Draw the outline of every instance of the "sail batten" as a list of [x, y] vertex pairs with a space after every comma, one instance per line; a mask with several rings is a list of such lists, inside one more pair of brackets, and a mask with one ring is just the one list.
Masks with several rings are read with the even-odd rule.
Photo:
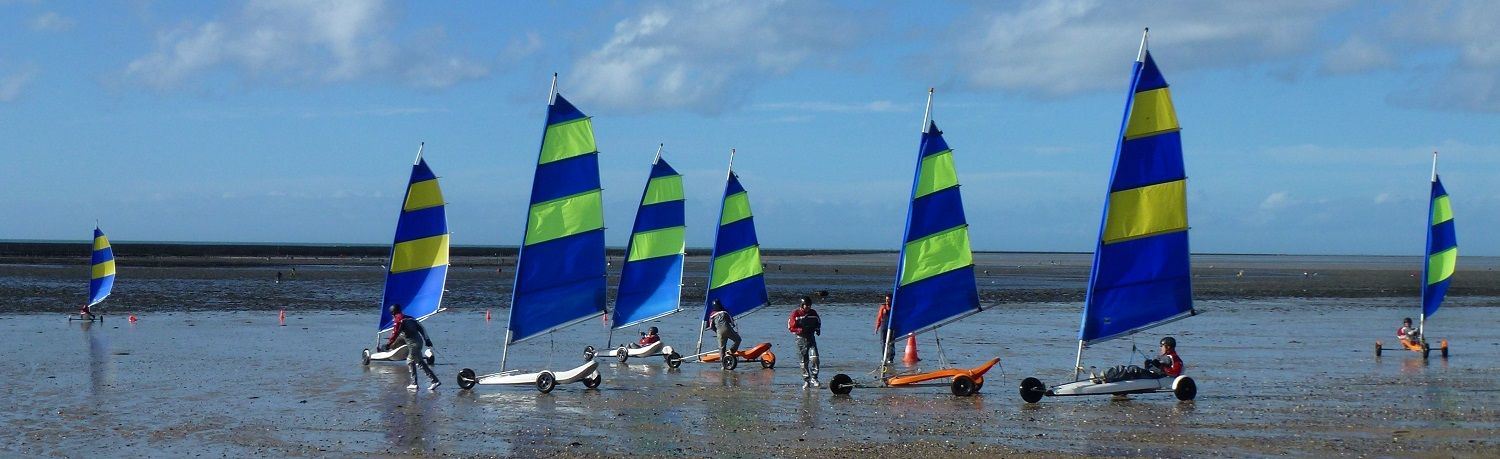
[[438, 180], [424, 159], [419, 157], [411, 172], [398, 220], [388, 265], [381, 307], [381, 317], [377, 328], [382, 332], [389, 330], [395, 325], [389, 307], [394, 304], [401, 304], [403, 315], [421, 320], [440, 310], [449, 263], [450, 238], [446, 218], [446, 204]]
[[96, 227], [93, 233], [91, 261], [90, 289], [88, 305], [93, 306], [105, 300], [111, 294], [116, 274], [115, 259], [111, 244], [101, 229]]
[[1427, 246], [1422, 278], [1423, 282], [1422, 298], [1423, 306], [1423, 318], [1430, 317], [1437, 311], [1445, 297], [1457, 262], [1458, 248], [1450, 199], [1439, 177], [1434, 173], [1431, 185], [1431, 192], [1428, 223]]
[[680, 310], [681, 281], [685, 251], [685, 198], [682, 186], [682, 177], [664, 159], [658, 158], [653, 166], [641, 199], [627, 248], [614, 310], [610, 322], [615, 329], [625, 328], [660, 318]]
[[590, 119], [558, 93], [550, 104], [534, 177], [523, 243], [518, 261], [509, 319], [509, 344], [523, 341], [604, 313], [606, 285], [602, 190], [598, 170], [598, 153]]
[[769, 300], [764, 277], [762, 260], [749, 200], [748, 193], [741, 184], [737, 175], [731, 170], [728, 176], [721, 206], [719, 224], [716, 231], [714, 248], [710, 264], [710, 277], [703, 318], [707, 320], [715, 300], [719, 300], [733, 317], [742, 316], [768, 304]]
[[974, 272], [969, 230], [964, 213], [953, 153], [934, 122], [929, 120], [921, 140], [900, 254], [889, 319], [890, 339], [932, 329], [981, 311]]
[[1135, 63], [1102, 219], [1078, 339], [1087, 344], [1127, 335], [1193, 314], [1188, 237], [1186, 176], [1181, 146], [1180, 125], [1172, 102], [1170, 90], [1149, 51], [1143, 47], [1140, 60]]

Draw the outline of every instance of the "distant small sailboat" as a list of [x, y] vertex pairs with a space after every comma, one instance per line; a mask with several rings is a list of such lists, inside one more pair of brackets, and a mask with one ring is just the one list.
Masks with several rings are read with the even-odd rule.
[[685, 246], [685, 199], [681, 175], [662, 158], [659, 145], [636, 215], [621, 272], [615, 304], [610, 316], [610, 342], [602, 353], [591, 346], [585, 348], [585, 360], [591, 360], [596, 356], [613, 357], [624, 363], [633, 358], [664, 356], [668, 366], [675, 367], [681, 364], [681, 356], [662, 340], [645, 346], [623, 345], [611, 350], [613, 331], [665, 317], [682, 310], [680, 304]]
[[506, 370], [509, 346], [604, 314], [606, 303], [606, 262], [602, 201], [597, 151], [591, 119], [556, 92], [556, 73], [549, 93], [548, 111], [532, 187], [528, 216], [518, 260], [507, 329], [501, 357], [500, 372], [478, 376], [469, 368], [462, 369], [457, 379], [460, 387], [467, 390], [476, 385], [534, 385], [541, 392], [548, 393], [558, 384], [582, 382], [589, 388], [596, 388], [603, 380], [593, 359], [571, 370], [556, 372], [548, 370], [525, 372]]
[[[1424, 324], [1440, 307], [1445, 297], [1455, 270], [1458, 253], [1455, 225], [1449, 197], [1437, 173], [1437, 152], [1434, 151], [1431, 181], [1426, 248], [1422, 279], [1422, 309], [1418, 325], [1418, 341], [1397, 340], [1403, 347], [1389, 350], [1405, 349], [1421, 353], [1423, 359], [1427, 359], [1432, 349], [1428, 342]], [[1440, 340], [1439, 350], [1442, 358], [1447, 358], [1449, 353], [1448, 341]], [[1377, 358], [1382, 352], [1382, 343], [1378, 340], [1374, 351]]]
[[[384, 333], [396, 333], [390, 306], [400, 304], [404, 316], [409, 319], [424, 320], [440, 311], [449, 264], [450, 240], [445, 211], [446, 204], [437, 178], [422, 156], [423, 144], [412, 167], [391, 250], [387, 271], [376, 336], [376, 350], [364, 349], [362, 356], [363, 363], [368, 364], [372, 360], [396, 361], [407, 359], [407, 345], [399, 343], [384, 351], [378, 350]], [[427, 359], [429, 364], [435, 363], [435, 356], [431, 347], [426, 347], [423, 358]]]
[[[888, 361], [889, 342], [931, 330], [983, 311], [978, 294], [968, 227], [964, 211], [953, 153], [931, 116], [933, 90], [929, 88], [905, 227], [882, 350], [882, 362]], [[994, 358], [974, 368], [951, 368], [896, 375], [889, 374], [886, 364], [882, 363], [880, 382], [885, 387], [947, 386], [955, 396], [969, 396], [979, 391], [984, 385], [984, 376], [1000, 359]], [[849, 394], [857, 385], [849, 375], [839, 374], [830, 380], [829, 389], [836, 394]]]
[[116, 275], [115, 259], [111, 245], [108, 239], [97, 225], [93, 232], [91, 262], [91, 278], [87, 305], [93, 318], [81, 311], [77, 314], [68, 318], [72, 320], [103, 320], [103, 313], [90, 310], [95, 306], [101, 303], [111, 294]]
[[[768, 305], [769, 299], [763, 272], [764, 268], [748, 194], [733, 169], [735, 150], [731, 149], [728, 171], [709, 269], [709, 279], [704, 312], [701, 318], [705, 322], [709, 320], [714, 302], [719, 301], [731, 317], [737, 319]], [[695, 354], [684, 359], [696, 358], [703, 363], [719, 362], [725, 369], [735, 369], [740, 362], [758, 362], [766, 369], [774, 368], [776, 357], [769, 342], [762, 342], [720, 361], [719, 348], [703, 352], [703, 339], [706, 328], [700, 328]]]
[[1129, 335], [1197, 314], [1192, 299], [1186, 199], [1186, 181], [1179, 126], [1167, 84], [1147, 48], [1147, 31], [1143, 33], [1139, 55], [1132, 72], [1131, 89], [1127, 102], [1098, 239], [1081, 322], [1074, 381], [1049, 388], [1034, 377], [1022, 381], [1019, 393], [1028, 404], [1047, 396], [1108, 395], [1173, 391], [1179, 400], [1192, 400], [1197, 392], [1195, 382], [1188, 376], [1167, 377], [1105, 382], [1079, 378], [1086, 346]]

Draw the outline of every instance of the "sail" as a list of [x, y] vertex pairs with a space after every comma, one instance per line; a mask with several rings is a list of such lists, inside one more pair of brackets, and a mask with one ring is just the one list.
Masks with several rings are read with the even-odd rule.
[[412, 169], [401, 211], [399, 215], [386, 277], [378, 330], [385, 331], [394, 326], [390, 310], [392, 304], [400, 304], [404, 315], [421, 319], [436, 313], [441, 304], [449, 261], [450, 238], [445, 213], [445, 203], [437, 178], [423, 159], [419, 158]]
[[1079, 338], [1086, 343], [1096, 342], [1134, 332], [1192, 314], [1185, 175], [1179, 129], [1168, 86], [1149, 53], [1143, 50], [1142, 59], [1135, 63], [1128, 97], [1088, 289]]
[[518, 342], [576, 322], [603, 314], [606, 300], [606, 267], [602, 199], [596, 144], [590, 119], [560, 95], [556, 95], [548, 110], [547, 120], [536, 167], [523, 243], [518, 261], [509, 319], [510, 343]]
[[115, 261], [112, 249], [108, 239], [97, 226], [93, 233], [93, 241], [91, 261], [91, 273], [90, 290], [88, 304], [92, 306], [102, 302], [111, 293], [116, 273]]
[[627, 249], [627, 257], [622, 268], [619, 287], [611, 321], [615, 329], [628, 327], [665, 316], [679, 310], [685, 243], [685, 213], [682, 177], [664, 159], [658, 158], [653, 166], [636, 215]]
[[1428, 231], [1426, 263], [1424, 267], [1423, 310], [1424, 317], [1430, 317], [1436, 312], [1443, 300], [1450, 283], [1450, 279], [1455, 269], [1458, 252], [1454, 222], [1448, 195], [1439, 178], [1434, 174], [1431, 186], [1431, 201], [1429, 215], [1430, 226]]
[[968, 227], [964, 212], [953, 154], [935, 123], [930, 123], [922, 135], [898, 267], [891, 308], [889, 329], [892, 338], [927, 330], [964, 316], [981, 311], [974, 272]]
[[710, 267], [710, 282], [707, 294], [703, 319], [707, 320], [715, 300], [721, 301], [727, 311], [734, 317], [741, 316], [768, 304], [768, 297], [759, 247], [747, 192], [741, 185], [736, 174], [731, 170], [726, 184]]

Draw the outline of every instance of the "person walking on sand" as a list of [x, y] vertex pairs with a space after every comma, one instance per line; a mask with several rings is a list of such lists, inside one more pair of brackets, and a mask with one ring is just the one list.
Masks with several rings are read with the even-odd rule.
[[402, 320], [397, 329], [408, 347], [407, 362], [411, 376], [411, 384], [406, 388], [415, 391], [418, 387], [419, 377], [417, 371], [419, 365], [431, 381], [428, 390], [433, 391], [442, 384], [424, 358], [424, 348], [432, 346], [432, 343], [419, 320]]
[[401, 305], [397, 304], [392, 304], [390, 308], [393, 320], [392, 324], [391, 334], [387, 342], [382, 346], [377, 348], [377, 351], [384, 352], [393, 348], [400, 336], [400, 325], [406, 317], [402, 313]]
[[893, 362], [894, 356], [894, 337], [889, 337], [890, 341], [887, 341], [888, 321], [891, 310], [891, 302], [892, 298], [890, 294], [884, 294], [882, 303], [879, 307], [875, 323], [875, 329], [878, 339], [884, 343], [883, 363], [888, 366]]
[[[713, 304], [709, 318], [705, 323], [705, 327], [715, 332], [719, 342], [719, 353], [721, 362], [730, 357], [738, 353], [741, 342], [741, 337], [737, 332], [734, 320], [724, 307], [720, 301], [716, 299]], [[732, 347], [725, 346], [732, 341]]]
[[819, 354], [816, 338], [821, 333], [821, 323], [819, 315], [812, 307], [812, 299], [808, 296], [802, 296], [800, 306], [792, 311], [788, 320], [788, 330], [796, 336], [797, 346], [804, 383], [802, 388], [815, 387], [820, 387], [818, 380]]

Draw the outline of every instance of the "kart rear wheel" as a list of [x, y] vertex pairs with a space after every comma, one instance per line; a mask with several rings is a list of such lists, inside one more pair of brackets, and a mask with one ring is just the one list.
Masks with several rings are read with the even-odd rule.
[[460, 388], [464, 390], [470, 390], [477, 382], [477, 378], [474, 371], [472, 369], [464, 368], [459, 373], [457, 377], [457, 381]]
[[626, 363], [629, 358], [628, 349], [626, 346], [622, 345], [616, 350], [618, 362], [622, 364]]
[[1382, 354], [1382, 344], [1378, 341], [1377, 341], [1374, 349], [1375, 353], [1374, 355], [1379, 358]]
[[362, 353], [362, 365], [369, 365], [371, 358], [371, 353], [369, 349], [364, 349]]
[[548, 393], [555, 388], [556, 384], [555, 375], [549, 371], [543, 371], [538, 376], [535, 384], [538, 391], [544, 394]]
[[737, 366], [739, 358], [737, 355], [732, 354], [728, 354], [723, 358], [721, 360], [722, 366], [724, 370], [734, 370]]
[[1440, 349], [1441, 356], [1443, 359], [1447, 359], [1449, 355], [1449, 349], [1445, 341]]
[[855, 386], [851, 377], [845, 374], [836, 374], [830, 381], [829, 388], [832, 393], [838, 395], [846, 395], [852, 392], [852, 391]]
[[975, 383], [973, 389], [973, 393], [978, 394], [983, 387], [985, 382], [983, 377], [980, 377], [975, 380]]
[[680, 354], [674, 351], [667, 355], [666, 355], [665, 359], [668, 367], [672, 369], [679, 368], [683, 360]]
[[763, 354], [760, 360], [761, 365], [765, 369], [774, 369], [776, 358], [775, 354], [768, 351]]
[[1422, 357], [1424, 361], [1428, 359], [1430, 354], [1431, 348], [1424, 343], [1423, 342], [1422, 349]]
[[589, 389], [594, 389], [598, 387], [602, 382], [602, 375], [596, 370], [591, 377], [584, 380], [583, 381], [584, 386]]
[[953, 378], [950, 387], [953, 394], [957, 396], [968, 396], [972, 395], [974, 391], [975, 381], [970, 377], [966, 375], [958, 375]]
[[1021, 382], [1019, 392], [1022, 399], [1027, 403], [1033, 404], [1039, 402], [1045, 394], [1046, 388], [1044, 384], [1038, 379], [1033, 377], [1028, 377]]
[[1191, 377], [1184, 377], [1178, 381], [1173, 390], [1173, 392], [1177, 399], [1181, 401], [1189, 401], [1194, 399], [1196, 395], [1196, 383]]
[[583, 353], [584, 357], [584, 361], [592, 361], [596, 355], [596, 350], [593, 345], [589, 345], [585, 347]]

